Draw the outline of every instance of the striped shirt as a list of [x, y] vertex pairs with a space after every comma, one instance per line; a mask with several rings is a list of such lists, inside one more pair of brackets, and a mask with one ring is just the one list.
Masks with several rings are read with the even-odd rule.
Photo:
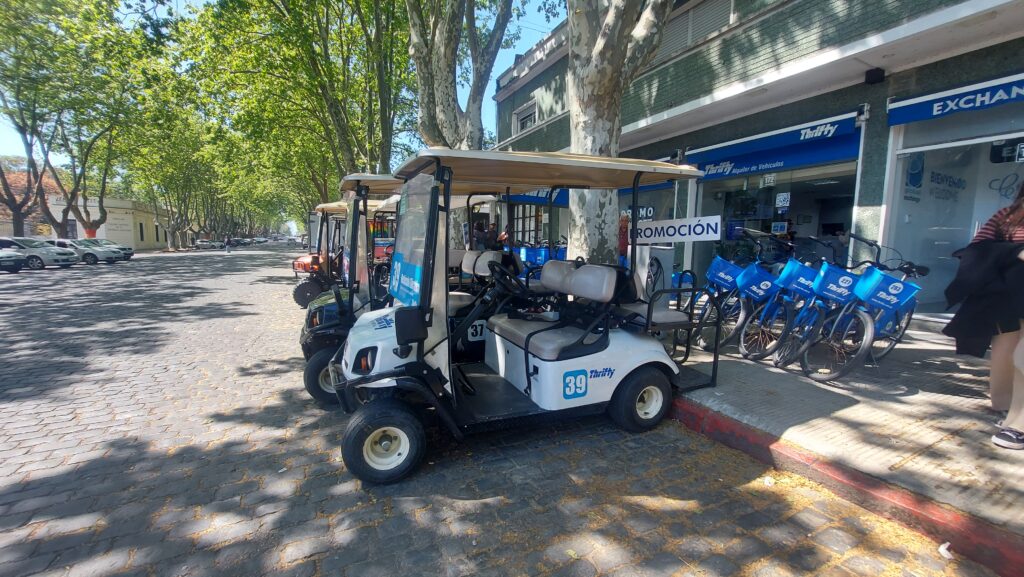
[[1010, 212], [1011, 207], [1005, 207], [993, 215], [980, 229], [971, 242], [973, 243], [984, 240], [991, 240], [1017, 242], [1024, 243], [1024, 225], [1015, 226], [1012, 230], [1007, 233], [1003, 229], [1004, 224]]

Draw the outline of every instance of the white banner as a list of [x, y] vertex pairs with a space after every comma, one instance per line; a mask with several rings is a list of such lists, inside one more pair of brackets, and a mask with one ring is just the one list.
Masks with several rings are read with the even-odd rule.
[[716, 241], [721, 239], [721, 215], [659, 221], [639, 222], [637, 230], [637, 244], [643, 244], [703, 241]]

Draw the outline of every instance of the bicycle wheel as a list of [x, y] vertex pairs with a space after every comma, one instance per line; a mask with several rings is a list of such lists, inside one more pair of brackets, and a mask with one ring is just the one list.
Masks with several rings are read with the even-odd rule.
[[740, 351], [743, 357], [753, 360], [760, 360], [772, 355], [782, 342], [782, 338], [790, 331], [794, 315], [792, 306], [784, 301], [780, 294], [775, 297], [755, 306], [746, 319], [739, 331], [738, 342]]
[[845, 308], [831, 312], [826, 318], [819, 335], [812, 338], [812, 342], [801, 358], [801, 367], [805, 375], [816, 381], [823, 382], [835, 380], [863, 364], [870, 350], [874, 335], [874, 327], [873, 320], [867, 312], [857, 309], [850, 311]]
[[789, 332], [783, 337], [779, 339], [783, 342], [775, 349], [773, 356], [773, 364], [777, 367], [785, 367], [799, 359], [813, 342], [815, 336], [819, 334], [824, 323], [827, 312], [827, 308], [821, 303], [816, 301], [806, 305], [798, 312]]
[[[746, 299], [740, 297], [738, 291], [734, 290], [721, 297], [719, 302], [721, 313], [721, 326], [719, 334], [719, 348], [725, 347], [732, 343], [737, 336], [737, 329], [743, 321], [750, 308], [746, 303]], [[718, 320], [715, 307], [708, 301], [708, 294], [702, 294], [695, 304], [695, 310], [699, 312], [699, 324], [696, 333], [696, 343], [705, 351], [713, 351], [715, 331], [714, 323]]]
[[878, 363], [894, 349], [902, 340], [907, 330], [912, 319], [914, 310], [912, 309], [903, 314], [897, 312], [897, 325], [895, 329], [892, 333], [879, 337], [872, 342], [871, 353], [871, 357], [874, 363]]

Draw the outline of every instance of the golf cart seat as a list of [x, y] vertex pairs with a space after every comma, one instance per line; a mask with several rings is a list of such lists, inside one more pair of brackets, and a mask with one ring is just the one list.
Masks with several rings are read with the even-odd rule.
[[678, 328], [684, 329], [689, 328], [692, 323], [692, 316], [688, 311], [681, 308], [671, 308], [667, 299], [661, 303], [660, 295], [653, 292], [653, 287], [645, 287], [638, 272], [633, 274], [633, 284], [637, 298], [634, 302], [622, 303], [615, 309], [615, 314], [627, 322], [643, 326], [648, 331], [670, 330]]
[[[552, 361], [593, 352], [585, 349], [586, 345], [594, 345], [600, 338], [599, 334], [591, 334], [582, 326], [569, 320], [550, 321], [525, 318], [510, 318], [508, 314], [499, 314], [491, 317], [487, 323], [491, 331], [542, 360]], [[560, 261], [550, 261], [545, 263], [541, 278], [541, 284], [550, 291], [596, 303], [608, 303], [614, 298], [616, 285], [616, 274], [613, 268], [596, 265], [585, 265], [576, 270], [571, 263]], [[567, 352], [570, 347], [577, 350]], [[584, 347], [583, 352], [579, 348], [580, 344]]]
[[[501, 253], [496, 251], [465, 251], [461, 267], [463, 273], [476, 277], [489, 278], [491, 273], [487, 263], [491, 262], [501, 262]], [[449, 310], [450, 316], [456, 316], [456, 312], [461, 310], [470, 305], [476, 300], [477, 296], [469, 292], [457, 291], [449, 291]]]

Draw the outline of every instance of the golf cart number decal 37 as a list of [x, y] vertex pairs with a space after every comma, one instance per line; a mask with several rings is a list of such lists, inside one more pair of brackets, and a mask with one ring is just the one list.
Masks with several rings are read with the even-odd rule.
[[588, 375], [588, 371], [584, 370], [566, 371], [563, 376], [563, 397], [566, 399], [573, 399], [582, 397], [587, 394]]

